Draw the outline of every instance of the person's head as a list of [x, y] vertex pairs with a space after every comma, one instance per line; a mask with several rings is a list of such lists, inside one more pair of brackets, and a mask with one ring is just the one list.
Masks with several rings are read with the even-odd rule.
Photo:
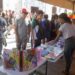
[[27, 10], [24, 8], [21, 10], [22, 18], [25, 19], [28, 14]]
[[5, 13], [2, 12], [1, 15], [4, 19], [5, 16]]
[[46, 13], [44, 16], [45, 19], [48, 19], [48, 15]]
[[52, 16], [51, 20], [54, 21], [57, 19], [58, 19], [58, 15], [56, 14], [52, 15]]
[[36, 19], [39, 21], [41, 21], [43, 17], [43, 13], [44, 14], [42, 10], [38, 10], [36, 14]]
[[61, 24], [68, 23], [72, 23], [71, 20], [66, 13], [61, 13], [58, 18], [58, 19]]

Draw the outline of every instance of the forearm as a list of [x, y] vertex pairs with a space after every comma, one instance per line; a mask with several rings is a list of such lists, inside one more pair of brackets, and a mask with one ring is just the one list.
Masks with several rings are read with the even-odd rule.
[[54, 41], [55, 41], [55, 43], [58, 41], [61, 35], [61, 32], [58, 32], [58, 33]]

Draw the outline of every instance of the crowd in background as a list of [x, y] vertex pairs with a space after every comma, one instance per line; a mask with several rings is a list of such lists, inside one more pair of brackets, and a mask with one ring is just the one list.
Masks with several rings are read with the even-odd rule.
[[[28, 18], [29, 19], [28, 22], [29, 23], [26, 22], [28, 27], [31, 32], [31, 36], [32, 40], [31, 39], [32, 44], [35, 44], [35, 47], [40, 45], [41, 44], [41, 40], [43, 40], [44, 43], [45, 39], [47, 39], [47, 41], [53, 40], [56, 36], [57, 32], [57, 31], [60, 26], [58, 22], [58, 15], [57, 14], [53, 15], [52, 16], [51, 20], [48, 19], [48, 15], [46, 14], [44, 14], [46, 13], [41, 10], [36, 11], [38, 12], [34, 12], [30, 14], [31, 13], [28, 13], [25, 19]], [[2, 17], [6, 20], [6, 26], [8, 34], [11, 34], [9, 33], [11, 28], [14, 27], [16, 20], [17, 16], [16, 16], [14, 11], [8, 10], [10, 11], [6, 11], [1, 13]], [[21, 17], [21, 14], [20, 15]], [[29, 14], [29, 17], [28, 16]]]
[[[7, 45], [6, 40], [7, 35], [10, 34], [10, 31], [13, 26], [12, 26], [14, 23], [15, 22], [14, 11], [9, 10], [9, 11], [2, 12], [4, 11], [0, 12], [0, 56], [1, 58], [1, 54], [3, 45], [7, 46], [5, 45]], [[5, 32], [6, 32], [6, 33], [5, 34]]]
[[[48, 19], [48, 15], [47, 14], [45, 14], [45, 12], [42, 11], [42, 10], [39, 10], [32, 15], [31, 21], [33, 22], [31, 24], [32, 25], [33, 34], [32, 35], [33, 35], [32, 37], [32, 39], [34, 39], [33, 42], [35, 42], [35, 47], [39, 46], [41, 44], [41, 39], [43, 41], [43, 43], [45, 42], [45, 39], [47, 42], [53, 40], [56, 37], [58, 29], [60, 26], [59, 22], [58, 22], [58, 15], [56, 14], [55, 15], [52, 15], [52, 17], [51, 20]], [[33, 34], [34, 34], [34, 35]]]
[[[26, 24], [28, 27], [31, 33], [31, 40], [32, 46], [33, 44], [35, 48], [36, 47], [40, 45], [41, 43], [42, 40], [44, 44], [45, 40], [47, 41], [47, 42], [52, 40], [55, 39], [56, 35], [57, 37], [58, 30], [61, 24], [60, 23], [58, 20], [58, 15], [56, 14], [52, 15], [52, 17], [50, 21], [48, 18], [48, 14], [47, 14], [41, 10], [37, 10], [39, 11], [32, 12], [30, 16], [30, 13], [27, 14], [28, 15], [29, 14], [29, 19], [27, 24]], [[12, 27], [16, 28], [15, 27], [15, 25], [14, 27], [16, 20], [16, 18], [15, 11], [7, 10], [9, 11], [2, 12], [0, 13], [2, 18], [5, 20], [5, 26], [8, 33], [6, 34], [11, 34], [9, 33]], [[72, 22], [74, 23], [73, 19]], [[28, 18], [27, 15], [26, 17]], [[22, 16], [21, 14], [20, 16]]]
[[[27, 24], [26, 25], [28, 26], [30, 33], [31, 31], [31, 37], [30, 35], [31, 39], [32, 46], [36, 47], [40, 45], [42, 40], [44, 44], [46, 39], [47, 42], [52, 40], [56, 38], [58, 31], [59, 28], [61, 24], [60, 23], [58, 20], [58, 15], [56, 14], [52, 15], [52, 17], [50, 21], [48, 18], [48, 14], [47, 14], [41, 10], [37, 10], [39, 11], [31, 12], [31, 14], [28, 12], [26, 16], [28, 19], [27, 15], [29, 14], [29, 18], [28, 23], [26, 21]], [[5, 35], [9, 34], [11, 33], [9, 33], [12, 27], [16, 28], [15, 27], [16, 18], [17, 18], [15, 14], [15, 11], [7, 10], [9, 11], [5, 10], [7, 11], [3, 12], [0, 13], [2, 18], [5, 20], [5, 27], [7, 31], [7, 34]], [[20, 14], [22, 13], [21, 11]], [[20, 16], [22, 16], [21, 14]], [[74, 21], [73, 22], [74, 24]]]
[[75, 46], [75, 32], [74, 34], [75, 30], [75, 17], [74, 19], [70, 19], [67, 14], [63, 13], [58, 16], [57, 14], [52, 15], [52, 16], [51, 20], [48, 19], [48, 15], [44, 12], [41, 10], [39, 10], [36, 12], [31, 13], [30, 18], [28, 21], [28, 25], [26, 22], [26, 18], [29, 13], [28, 12], [25, 8], [22, 9], [20, 14], [21, 14], [19, 18], [16, 19], [16, 16], [14, 11], [7, 11], [4, 13], [5, 12], [1, 12], [0, 19], [0, 55], [2, 50], [3, 40], [4, 36], [3, 35], [5, 31], [9, 32], [6, 34], [6, 36], [11, 34], [9, 33], [12, 27], [13, 28], [14, 28], [16, 36], [16, 41], [17, 49], [19, 50], [23, 49], [21, 50], [25, 50], [26, 49], [26, 45], [28, 41], [29, 37], [31, 37], [31, 46], [35, 48], [41, 45], [41, 43], [49, 42], [50, 40], [50, 44], [53, 44], [57, 42], [60, 36], [63, 36], [65, 42], [64, 51], [65, 61], [66, 59], [65, 75], [69, 75], [70, 69], [72, 61], [72, 56], [74, 52]]

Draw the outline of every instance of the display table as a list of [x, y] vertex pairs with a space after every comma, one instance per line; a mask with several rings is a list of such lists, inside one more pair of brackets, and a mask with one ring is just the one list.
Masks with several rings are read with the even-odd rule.
[[48, 57], [48, 61], [52, 62], [56, 62], [65, 54], [63, 52], [65, 51], [61, 48], [55, 47], [54, 50], [55, 58], [53, 59], [49, 59]]
[[[63, 50], [60, 49], [56, 47], [53, 52], [55, 53], [53, 54], [56, 54], [55, 58], [51, 59], [51, 56], [48, 55], [44, 57], [41, 58], [43, 59], [39, 61], [36, 67], [30, 70], [22, 72], [19, 72], [19, 70], [9, 70], [4, 68], [2, 64], [2, 66], [0, 66], [0, 71], [7, 74], [8, 75], [17, 75], [15, 74], [20, 75], [28, 75], [35, 71], [36, 70], [45, 63], [46, 63], [46, 70], [46, 74], [44, 75], [47, 75], [48, 64], [47, 63], [50, 62], [55, 62], [60, 59], [63, 55]], [[16, 48], [15, 37], [15, 35], [10, 35], [9, 37], [8, 35], [7, 42], [7, 46], [5, 47], [4, 48], [12, 50], [12, 48]], [[28, 43], [27, 49], [30, 48], [31, 48], [30, 45], [30, 43]]]
[[46, 60], [42, 58], [40, 62], [39, 60], [37, 67], [33, 68], [32, 70], [21, 72], [18, 71], [20, 70], [10, 70], [6, 69], [2, 66], [0, 66], [0, 71], [7, 74], [8, 75], [28, 75], [35, 71], [36, 70], [46, 62]]
[[[46, 59], [45, 59], [41, 57], [41, 59], [38, 63], [37, 61], [37, 66], [31, 69], [31, 70], [20, 72], [17, 68], [16, 70], [10, 69], [5, 69], [3, 65], [1, 66], [0, 67], [0, 71], [7, 74], [8, 75], [28, 75], [35, 71], [36, 70], [45, 63], [46, 63]], [[16, 42], [15, 38], [15, 34], [7, 36], [6, 42], [7, 40], [7, 45], [8, 46], [4, 47], [3, 48], [11, 50], [14, 48], [16, 48], [16, 44], [15, 40]], [[27, 49], [30, 48], [31, 48], [30, 45], [30, 43], [27, 44]]]
[[[52, 46], [47, 46], [47, 47], [44, 46], [44, 47], [43, 46], [38, 47], [39, 49], [42, 50], [42, 52], [44, 56], [43, 56], [43, 58], [46, 58], [46, 74], [45, 75], [47, 75], [47, 71], [48, 71], [48, 63], [56, 63], [64, 55], [64, 51], [63, 48], [55, 47], [55, 46], [52, 47]], [[48, 48], [49, 47], [49, 48]], [[44, 52], [44, 53], [43, 52]]]
[[44, 59], [45, 57], [47, 61], [51, 62], [55, 62], [59, 60], [63, 55], [64, 53], [62, 52], [64, 52], [63, 48], [61, 48], [54, 46], [50, 46], [50, 45], [46, 47], [44, 46], [40, 46], [36, 49], [40, 49], [41, 50], [41, 54]]

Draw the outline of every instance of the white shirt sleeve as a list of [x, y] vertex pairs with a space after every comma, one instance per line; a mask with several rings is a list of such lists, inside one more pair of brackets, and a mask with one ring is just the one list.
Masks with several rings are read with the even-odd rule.
[[61, 26], [59, 29], [59, 31], [61, 31], [64, 38], [65, 39], [67, 39], [73, 36], [74, 36], [75, 33], [74, 28], [71, 24], [66, 23], [62, 25]]
[[63, 34], [64, 29], [64, 25], [61, 25], [59, 29], [59, 32], [60, 30]]

